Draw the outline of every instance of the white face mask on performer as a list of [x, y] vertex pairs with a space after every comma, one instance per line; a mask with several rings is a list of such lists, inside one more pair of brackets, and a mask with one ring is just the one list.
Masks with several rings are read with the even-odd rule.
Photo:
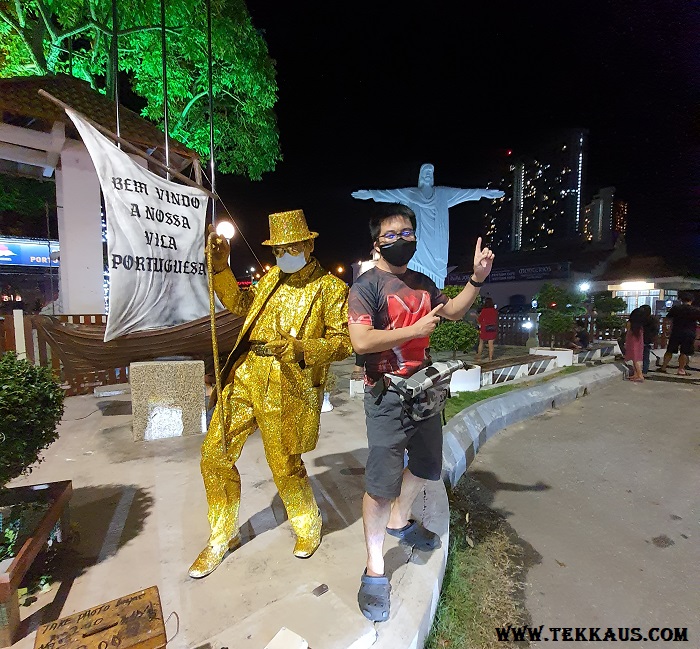
[[306, 257], [304, 252], [294, 255], [286, 252], [280, 257], [276, 257], [277, 265], [282, 272], [290, 274], [297, 272], [303, 268], [307, 263]]
[[310, 249], [308, 242], [301, 241], [285, 245], [273, 246], [272, 251], [276, 258], [277, 264], [281, 271], [288, 274], [294, 273], [302, 269], [309, 261]]

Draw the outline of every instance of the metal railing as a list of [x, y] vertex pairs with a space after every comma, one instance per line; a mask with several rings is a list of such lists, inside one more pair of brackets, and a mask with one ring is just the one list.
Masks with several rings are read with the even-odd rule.
[[[522, 313], [520, 314], [499, 314], [497, 344], [506, 345], [525, 346], [533, 331], [537, 326], [538, 313]], [[625, 328], [624, 326], [611, 328], [604, 325], [603, 319], [596, 316], [580, 316], [575, 319], [577, 323], [581, 323], [587, 330], [592, 340], [596, 339], [605, 340], [616, 340], [620, 338]], [[670, 323], [660, 317], [659, 335], [654, 348], [666, 348]], [[571, 340], [571, 334], [564, 333], [554, 335], [554, 346], [566, 346]], [[539, 333], [538, 337], [540, 346], [550, 346], [551, 336]], [[628, 317], [627, 315], [620, 315], [626, 321]], [[531, 327], [526, 327], [527, 323], [531, 323]]]

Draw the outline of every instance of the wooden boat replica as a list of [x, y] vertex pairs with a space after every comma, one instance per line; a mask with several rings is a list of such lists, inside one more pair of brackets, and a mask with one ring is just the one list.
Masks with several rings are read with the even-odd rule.
[[[211, 321], [209, 316], [171, 327], [130, 333], [108, 342], [104, 342], [106, 324], [74, 324], [52, 316], [36, 315], [31, 318], [40, 338], [44, 338], [66, 367], [73, 372], [87, 372], [125, 367], [133, 362], [153, 360], [159, 358], [186, 357], [199, 360], [212, 359]], [[244, 321], [243, 317], [238, 317], [227, 311], [216, 313], [216, 328], [220, 354], [227, 354], [232, 350]]]

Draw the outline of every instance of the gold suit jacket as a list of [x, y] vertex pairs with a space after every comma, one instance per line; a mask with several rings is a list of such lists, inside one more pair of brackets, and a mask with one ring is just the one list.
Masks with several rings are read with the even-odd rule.
[[[304, 278], [300, 288], [301, 299], [289, 307], [293, 312], [293, 332], [304, 344], [304, 366], [297, 363], [279, 363], [266, 358], [268, 371], [272, 376], [274, 366], [279, 365], [281, 408], [287, 422], [297, 422], [296, 426], [283, 426], [284, 442], [290, 453], [304, 453], [314, 449], [318, 440], [320, 411], [323, 395], [323, 388], [331, 362], [344, 359], [353, 352], [348, 332], [347, 302], [348, 288], [341, 280], [325, 271], [313, 257], [307, 266], [298, 273]], [[242, 344], [255, 321], [265, 307], [268, 299], [282, 282], [294, 281], [295, 275], [284, 275], [276, 265], [263, 276], [257, 285], [248, 291], [241, 291], [230, 269], [214, 275], [214, 288], [223, 305], [233, 313], [246, 319], [223, 372], [222, 385], [235, 380], [235, 370], [248, 355]]]

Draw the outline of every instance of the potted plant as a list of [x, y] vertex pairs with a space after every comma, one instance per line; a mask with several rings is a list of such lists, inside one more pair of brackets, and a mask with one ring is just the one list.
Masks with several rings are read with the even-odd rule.
[[580, 293], [570, 291], [561, 286], [545, 283], [535, 298], [539, 314], [538, 327], [540, 345], [545, 341], [549, 342], [549, 347], [539, 346], [530, 349], [531, 354], [557, 356], [557, 365], [561, 367], [573, 364], [573, 349], [555, 346], [558, 341], [561, 345], [565, 337], [573, 331], [576, 316], [585, 313], [585, 309], [583, 305], [584, 295]]
[[327, 374], [324, 386], [324, 397], [321, 409], [321, 412], [325, 412], [332, 411], [334, 408], [330, 401], [330, 396], [335, 389], [337, 385], [337, 376], [333, 372], [329, 370]]
[[[478, 330], [470, 323], [463, 321], [451, 321], [443, 320], [435, 329], [430, 337], [431, 351], [452, 351], [452, 360], [457, 360], [457, 351], [466, 352], [472, 350], [477, 343], [479, 338]], [[480, 386], [481, 374], [481, 368], [477, 365], [471, 364], [469, 369], [458, 370], [451, 375], [450, 390], [455, 393], [472, 390], [478, 390]], [[448, 286], [443, 290], [448, 297], [453, 297], [461, 288]]]
[[30, 472], [35, 464], [41, 461], [40, 455], [57, 437], [57, 426], [63, 414], [64, 393], [48, 368], [35, 366], [9, 352], [0, 356], [0, 497], [0, 648], [13, 643], [19, 621], [17, 589], [35, 557], [51, 537], [64, 513], [71, 491], [71, 481], [10, 488], [6, 485], [14, 478]]
[[431, 350], [440, 351], [452, 351], [452, 360], [456, 360], [458, 351], [467, 352], [471, 350], [479, 340], [479, 334], [477, 329], [472, 325], [461, 320], [459, 321], [443, 321], [437, 325], [430, 337], [430, 342]]

